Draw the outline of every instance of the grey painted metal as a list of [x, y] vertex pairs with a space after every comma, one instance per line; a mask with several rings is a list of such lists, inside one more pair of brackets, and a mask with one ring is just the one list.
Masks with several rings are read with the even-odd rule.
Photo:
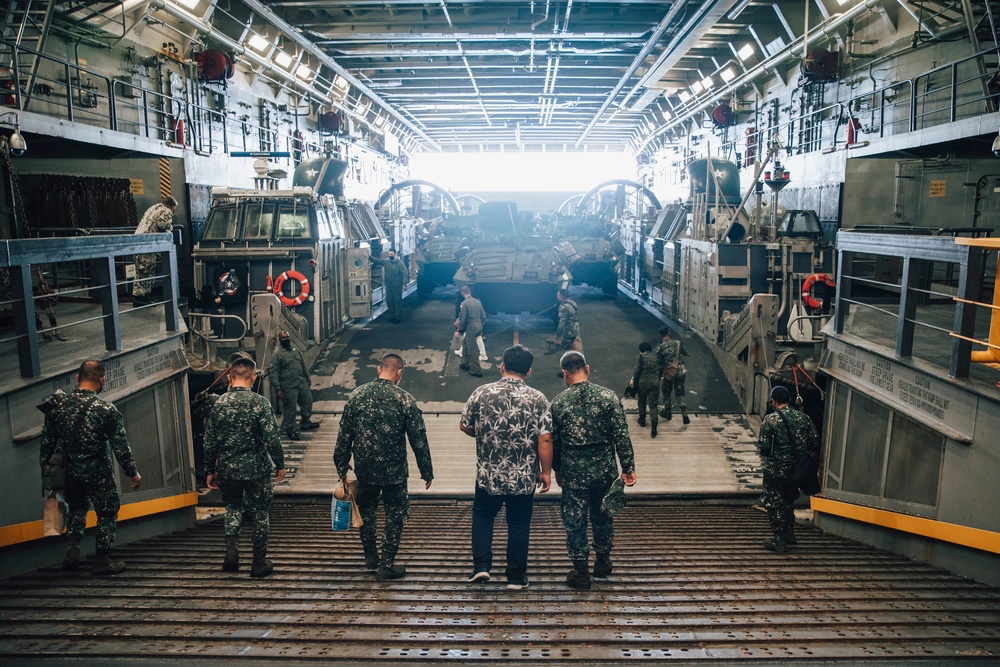
[[[968, 246], [960, 246], [967, 249], [967, 260], [960, 264], [958, 292], [962, 299], [970, 301], [982, 301], [982, 281], [985, 253], [982, 249]], [[950, 354], [949, 373], [952, 377], [965, 378], [969, 377], [973, 342], [955, 337], [952, 342]], [[974, 338], [976, 315], [976, 307], [958, 300], [955, 305], [955, 316], [953, 328], [959, 335], [968, 338]], [[994, 281], [999, 277], [994, 276]]]
[[[99, 292], [101, 301], [102, 315], [104, 319], [104, 339], [106, 350], [118, 350], [122, 349], [121, 321], [116, 315], [119, 309], [117, 289], [100, 289]], [[115, 284], [115, 260], [113, 256], [109, 256], [105, 261], [97, 260], [95, 264], [97, 279], [99, 284], [109, 286]]]
[[756, 664], [880, 664], [949, 663], [965, 659], [992, 662], [1000, 653], [1000, 595], [997, 589], [913, 561], [805, 527], [798, 528], [799, 545], [788, 555], [773, 554], [760, 547], [768, 527], [763, 513], [743, 506], [709, 506], [697, 503], [631, 504], [616, 519], [617, 542], [612, 578], [588, 591], [570, 591], [563, 582], [569, 566], [557, 504], [535, 504], [527, 590], [507, 591], [503, 579], [503, 531], [498, 529], [492, 582], [470, 586], [470, 504], [414, 504], [398, 560], [409, 568], [406, 580], [379, 583], [365, 569], [356, 532], [331, 532], [327, 497], [313, 504], [273, 506], [270, 550], [277, 572], [266, 581], [248, 578], [249, 535], [242, 535], [240, 573], [222, 573], [223, 541], [221, 521], [127, 546], [118, 552], [130, 568], [115, 578], [90, 577], [88, 564], [77, 574], [48, 568], [3, 581], [7, 593], [0, 599], [0, 657], [7, 663], [30, 660], [52, 663], [121, 664], [138, 661], [205, 663], [239, 657], [242, 663], [300, 661], [597, 664], [671, 659], [714, 664], [730, 660]]
[[916, 300], [912, 291], [917, 285], [917, 280], [920, 268], [924, 263], [907, 256], [903, 261], [900, 300], [900, 317], [898, 318], [896, 340], [896, 357], [911, 357], [913, 346], [914, 324], [913, 320], [916, 315]]

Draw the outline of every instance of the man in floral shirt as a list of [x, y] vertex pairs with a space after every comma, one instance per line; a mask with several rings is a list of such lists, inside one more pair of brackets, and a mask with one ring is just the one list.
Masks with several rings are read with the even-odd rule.
[[501, 380], [476, 388], [466, 403], [460, 423], [461, 430], [477, 440], [477, 476], [473, 510], [472, 536], [473, 570], [469, 582], [489, 581], [492, 562], [492, 548], [495, 517], [505, 503], [508, 530], [506, 575], [509, 589], [519, 590], [528, 586], [526, 570], [533, 496], [536, 486], [544, 493], [549, 490], [552, 455], [551, 420], [547, 399], [541, 392], [526, 385], [525, 381], [530, 375], [533, 354], [526, 347], [515, 345], [504, 352], [501, 365]]

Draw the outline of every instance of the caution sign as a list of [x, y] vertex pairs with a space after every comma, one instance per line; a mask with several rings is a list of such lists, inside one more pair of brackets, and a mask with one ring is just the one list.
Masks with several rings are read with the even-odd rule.
[[946, 193], [946, 180], [931, 180], [930, 183], [929, 196], [933, 198], [936, 197], [944, 197]]
[[129, 189], [130, 193], [134, 195], [140, 195], [144, 194], [144, 182], [142, 179], [130, 178], [129, 180], [130, 184]]

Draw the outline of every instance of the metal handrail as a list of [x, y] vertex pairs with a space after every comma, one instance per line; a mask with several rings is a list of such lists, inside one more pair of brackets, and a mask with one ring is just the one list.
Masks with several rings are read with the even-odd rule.
[[[975, 112], [962, 115], [961, 111], [980, 103], [985, 104], [982, 113], [991, 113], [990, 104], [996, 104], [982, 90], [983, 79], [993, 76], [993, 72], [960, 76], [961, 67], [991, 54], [1000, 54], [1000, 46], [994, 46], [979, 52], [933, 68], [909, 79], [901, 80], [814, 111], [799, 115], [769, 128], [759, 130], [754, 134], [759, 151], [766, 146], [765, 138], [817, 114], [824, 113], [833, 108], [840, 107], [842, 111], [837, 116], [824, 119], [823, 124], [835, 120], [839, 124], [844, 117], [857, 118], [865, 114], [872, 120], [864, 131], [882, 138], [894, 134], [887, 129], [906, 123], [902, 131], [907, 132], [952, 122], [959, 118], [981, 115]], [[946, 73], [949, 81], [946, 85], [918, 93], [921, 86], [931, 85], [934, 77]], [[720, 145], [719, 154], [724, 156], [736, 150], [738, 143], [746, 140], [744, 136]], [[874, 98], [877, 103], [862, 112], [851, 112], [857, 103]], [[787, 145], [783, 148], [789, 152], [811, 152], [807, 145]], [[931, 104], [942, 95], [947, 101], [930, 109], [920, 109], [921, 103]], [[835, 148], [838, 142], [835, 131], [833, 144], [821, 148]], [[906, 111], [898, 119], [893, 111]], [[964, 94], [965, 90], [976, 90]], [[934, 116], [944, 116], [938, 120]], [[814, 139], [809, 144], [816, 144]]]

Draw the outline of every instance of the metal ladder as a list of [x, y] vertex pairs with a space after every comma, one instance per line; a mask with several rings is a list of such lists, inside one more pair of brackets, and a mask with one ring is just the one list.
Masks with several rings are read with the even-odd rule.
[[[8, 69], [10, 73], [11, 91], [20, 86], [21, 109], [27, 109], [37, 75], [40, 59], [36, 54], [44, 51], [56, 3], [33, 0], [9, 0], [6, 15], [2, 24], [2, 36], [5, 43], [0, 44], [0, 68]], [[25, 47], [30, 50], [23, 50], [17, 47]]]

